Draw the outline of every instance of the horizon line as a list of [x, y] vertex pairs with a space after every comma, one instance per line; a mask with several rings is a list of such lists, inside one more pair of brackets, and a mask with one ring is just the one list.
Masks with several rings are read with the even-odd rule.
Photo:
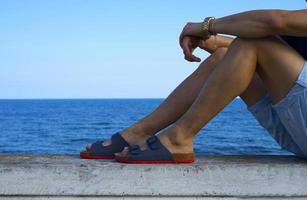
[[[7, 100], [120, 100], [124, 99], [128, 100], [143, 99], [165, 99], [168, 97], [134, 97], [124, 98], [126, 97], [120, 98], [115, 98], [111, 97], [109, 98], [0, 98], [0, 101]], [[240, 99], [240, 97], [236, 97], [235, 99]]]
[[120, 99], [166, 99], [163, 97], [124, 97], [120, 98], [116, 97], [100, 98], [101, 97], [93, 98], [89, 98], [85, 97], [75, 98], [74, 97], [70, 98], [62, 98], [53, 97], [49, 98], [0, 98], [0, 102], [2, 100], [94, 100], [115, 99], [113, 100]]

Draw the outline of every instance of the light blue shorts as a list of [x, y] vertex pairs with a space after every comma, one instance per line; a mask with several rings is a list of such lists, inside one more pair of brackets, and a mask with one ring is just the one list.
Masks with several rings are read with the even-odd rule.
[[307, 157], [307, 62], [306, 62], [296, 81], [295, 85], [290, 90], [286, 97], [285, 97], [277, 103], [273, 105], [271, 98], [269, 94], [248, 109], [254, 116], [263, 127], [267, 129], [274, 139], [279, 143], [282, 148], [287, 150], [297, 155], [298, 156]]

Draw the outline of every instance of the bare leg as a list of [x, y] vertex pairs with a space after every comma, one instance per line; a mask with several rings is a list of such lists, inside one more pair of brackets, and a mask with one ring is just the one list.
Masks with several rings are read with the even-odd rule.
[[268, 91], [262, 81], [258, 74], [256, 73], [253, 78], [246, 90], [240, 95], [241, 99], [245, 102], [245, 104], [249, 107], [253, 105], [263, 98], [268, 92]]
[[165, 146], [173, 153], [189, 153], [193, 152], [193, 138], [202, 127], [206, 124], [232, 100], [237, 96], [245, 92], [252, 80], [256, 71], [272, 95], [273, 102], [277, 102], [285, 96], [293, 85], [304, 63], [304, 59], [299, 54], [276, 38], [267, 38], [263, 39], [236, 39], [229, 48], [224, 58], [216, 67], [204, 85], [195, 101], [186, 113], [169, 128], [159, 134], [160, 139]]
[[[145, 117], [129, 127], [122, 131], [121, 134], [130, 144], [137, 144], [141, 143], [150, 136], [153, 135], [174, 122], [184, 114], [192, 104], [196, 98], [199, 92], [207, 79], [217, 64], [224, 56], [227, 50], [226, 48], [220, 48], [211, 55], [204, 61], [200, 65], [197, 69], [176, 88], [161, 104], [157, 109]], [[102, 145], [107, 145], [111, 144], [110, 139]], [[90, 145], [87, 146], [90, 148]]]

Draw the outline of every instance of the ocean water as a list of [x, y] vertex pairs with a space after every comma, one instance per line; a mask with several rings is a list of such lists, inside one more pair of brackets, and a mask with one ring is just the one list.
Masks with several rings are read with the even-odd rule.
[[[135, 122], [154, 110], [164, 99], [94, 99], [68, 100], [0, 100], [0, 153], [27, 154], [78, 154], [83, 149], [86, 144], [102, 139], [107, 139], [114, 133], [121, 130]], [[236, 99], [228, 106], [205, 127], [200, 131], [195, 139], [194, 144], [195, 152], [199, 154], [263, 154], [285, 155], [290, 153], [282, 149], [268, 133], [258, 123], [246, 109], [245, 105], [240, 99]]]

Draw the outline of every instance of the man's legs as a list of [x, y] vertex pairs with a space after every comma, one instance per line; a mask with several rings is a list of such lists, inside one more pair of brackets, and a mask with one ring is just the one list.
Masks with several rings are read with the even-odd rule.
[[207, 123], [231, 101], [237, 96], [245, 92], [252, 81], [256, 70], [266, 87], [270, 92], [274, 103], [282, 99], [286, 95], [293, 85], [304, 63], [304, 59], [295, 51], [276, 38], [254, 39], [242, 39], [238, 38], [232, 43], [223, 59], [216, 67], [204, 85], [195, 101], [186, 113], [169, 128], [158, 135], [162, 142], [172, 153], [189, 153], [193, 152], [193, 138], [202, 127]]
[[[159, 106], [158, 108], [148, 115], [134, 124], [122, 131], [121, 134], [130, 144], [136, 144], [141, 143], [150, 136], [153, 135], [174, 122], [185, 113], [192, 104], [193, 103], [202, 87], [217, 64], [224, 56], [227, 50], [226, 48], [220, 48], [212, 54], [205, 60], [201, 63], [199, 67], [176, 88]], [[107, 145], [111, 144], [110, 140], [109, 140], [103, 143]], [[88, 145], [89, 149], [92, 145]]]

